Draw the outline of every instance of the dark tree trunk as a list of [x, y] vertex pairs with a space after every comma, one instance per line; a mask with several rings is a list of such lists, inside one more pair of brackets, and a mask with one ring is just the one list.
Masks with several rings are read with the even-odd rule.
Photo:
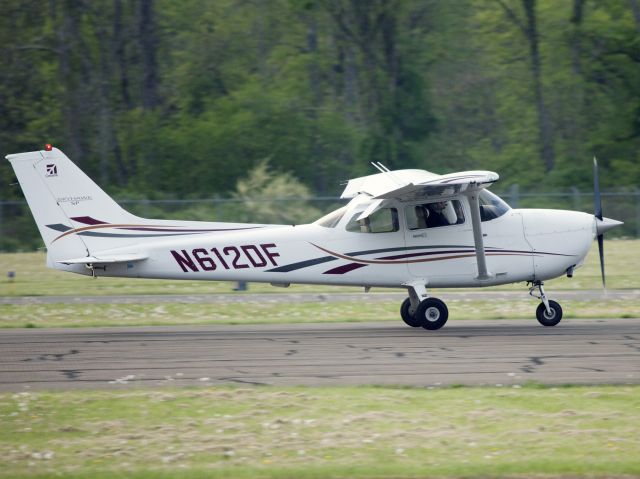
[[127, 109], [131, 109], [133, 106], [129, 90], [129, 81], [127, 64], [125, 50], [125, 39], [122, 24], [122, 4], [121, 0], [114, 0], [113, 47], [118, 70], [119, 82], [119, 87], [122, 100]]
[[638, 0], [630, 0], [630, 2], [632, 10], [636, 24], [636, 28], [640, 34], [640, 6], [638, 2]]
[[574, 74], [579, 75], [582, 73], [581, 56], [582, 52], [581, 35], [580, 29], [582, 24], [584, 3], [585, 0], [574, 0], [572, 16], [570, 21], [573, 26], [572, 37], [572, 44], [571, 48], [572, 54], [572, 67]]
[[258, 0], [257, 10], [259, 11], [254, 25], [254, 29], [257, 40], [256, 62], [260, 79], [266, 86], [268, 80], [268, 70], [266, 61], [268, 54], [268, 48], [265, 27], [265, 19], [267, 15], [266, 8], [264, 1]]
[[327, 186], [327, 166], [324, 162], [319, 161], [322, 156], [322, 146], [319, 140], [318, 124], [317, 126], [318, 116], [317, 111], [323, 103], [323, 95], [318, 62], [318, 41], [317, 24], [315, 12], [311, 11], [305, 18], [307, 29], [307, 49], [308, 53], [311, 57], [308, 73], [309, 85], [311, 92], [311, 107], [309, 110], [308, 116], [311, 121], [311, 143], [312, 163], [316, 165], [316, 169], [317, 173], [314, 178], [314, 186], [316, 191], [323, 196], [326, 192]]
[[502, 7], [508, 17], [522, 32], [527, 40], [529, 47], [530, 66], [532, 74], [535, 104], [537, 112], [540, 148], [540, 153], [545, 165], [545, 171], [549, 172], [553, 169], [555, 162], [555, 155], [553, 143], [553, 134], [550, 117], [544, 101], [542, 86], [542, 70], [539, 52], [539, 38], [537, 28], [537, 22], [535, 10], [536, 6], [536, 0], [522, 0], [522, 4], [525, 12], [525, 21], [523, 22], [509, 6], [502, 0], [496, 0], [498, 4]]
[[154, 0], [140, 0], [139, 7], [138, 29], [143, 70], [142, 95], [142, 102], [143, 108], [147, 110], [155, 108], [159, 104], [158, 89], [157, 53], [158, 43], [155, 20]]
[[383, 47], [385, 58], [385, 66], [388, 82], [390, 110], [384, 114], [392, 116], [392, 121], [387, 123], [385, 135], [390, 137], [389, 145], [390, 149], [388, 156], [390, 167], [397, 166], [400, 154], [398, 153], [403, 141], [403, 133], [399, 116], [403, 114], [402, 107], [399, 97], [401, 85], [401, 63], [397, 48], [397, 32], [396, 18], [389, 5], [384, 5], [387, 7], [381, 16], [381, 26]]
[[99, 112], [98, 134], [99, 152], [98, 150], [99, 162], [100, 180], [102, 185], [109, 185], [109, 168], [110, 146], [113, 142], [112, 121], [111, 108], [109, 102], [110, 66], [110, 59], [105, 30], [100, 22], [95, 22], [96, 34], [98, 42], [99, 60], [99, 65], [98, 90], [99, 94], [97, 99]]
[[75, 162], [81, 164], [85, 159], [85, 152], [82, 145], [80, 124], [81, 116], [77, 106], [79, 102], [76, 97], [80, 94], [80, 86], [74, 83], [72, 68], [72, 51], [74, 47], [78, 31], [75, 21], [75, 16], [68, 2], [62, 1], [58, 13], [61, 17], [58, 32], [59, 70], [61, 84], [63, 85], [63, 115], [66, 126], [66, 136], [69, 142], [69, 154]]
[[572, 100], [569, 108], [570, 112], [568, 116], [563, 122], [563, 128], [566, 128], [573, 158], [578, 158], [583, 153], [583, 140], [584, 122], [582, 112], [583, 112], [585, 100], [582, 74], [583, 70], [582, 63], [582, 34], [581, 30], [584, 13], [584, 8], [585, 0], [574, 0], [572, 14], [570, 20], [572, 27], [570, 35], [571, 47], [571, 61], [573, 77], [572, 88], [569, 94]]
[[549, 114], [544, 101], [541, 76], [541, 64], [539, 52], [539, 40], [536, 21], [535, 4], [535, 0], [522, 0], [526, 16], [526, 33], [529, 44], [532, 76], [533, 76], [535, 103], [538, 115], [538, 120], [539, 134], [541, 146], [541, 155], [545, 164], [545, 170], [548, 172], [553, 169], [555, 162], [555, 155], [553, 143], [553, 133]]

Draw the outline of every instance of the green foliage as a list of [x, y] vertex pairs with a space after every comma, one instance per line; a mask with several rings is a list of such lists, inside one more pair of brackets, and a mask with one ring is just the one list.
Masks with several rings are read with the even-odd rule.
[[233, 197], [239, 200], [241, 206], [237, 214], [237, 221], [248, 222], [277, 223], [293, 224], [306, 223], [320, 216], [319, 210], [307, 204], [306, 199], [309, 195], [309, 189], [289, 174], [276, 174], [269, 170], [269, 161], [265, 158], [255, 168], [250, 171], [246, 178], [238, 181]]

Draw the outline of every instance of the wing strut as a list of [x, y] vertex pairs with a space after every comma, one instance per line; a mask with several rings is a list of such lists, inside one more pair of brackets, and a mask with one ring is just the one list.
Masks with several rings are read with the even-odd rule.
[[486, 259], [483, 241], [483, 235], [481, 225], [480, 209], [478, 196], [481, 190], [476, 190], [468, 195], [470, 207], [474, 239], [476, 253], [478, 272], [477, 279], [482, 280], [489, 279], [492, 275], [487, 271]]

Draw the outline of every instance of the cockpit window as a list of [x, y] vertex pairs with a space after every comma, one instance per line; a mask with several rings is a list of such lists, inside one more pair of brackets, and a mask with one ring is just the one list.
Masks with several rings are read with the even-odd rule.
[[413, 230], [460, 224], [464, 223], [464, 213], [460, 201], [456, 200], [445, 201], [408, 206], [404, 207], [408, 230]]
[[355, 213], [347, 225], [346, 229], [350, 232], [367, 233], [382, 233], [395, 232], [399, 230], [398, 212], [396, 208], [383, 208], [376, 211], [366, 218], [358, 221], [356, 220], [362, 213], [362, 211]]
[[317, 220], [316, 220], [315, 224], [328, 228], [334, 228], [340, 221], [346, 212], [347, 206], [344, 206], [324, 216]]
[[492, 220], [505, 214], [510, 208], [504, 201], [494, 194], [486, 190], [482, 190], [478, 197], [479, 201], [481, 221], [483, 222]]

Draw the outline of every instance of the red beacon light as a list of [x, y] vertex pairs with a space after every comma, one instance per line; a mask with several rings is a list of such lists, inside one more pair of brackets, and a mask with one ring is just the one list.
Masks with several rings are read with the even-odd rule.
[[45, 151], [52, 151], [52, 145], [48, 143], [46, 144], [45, 145]]

